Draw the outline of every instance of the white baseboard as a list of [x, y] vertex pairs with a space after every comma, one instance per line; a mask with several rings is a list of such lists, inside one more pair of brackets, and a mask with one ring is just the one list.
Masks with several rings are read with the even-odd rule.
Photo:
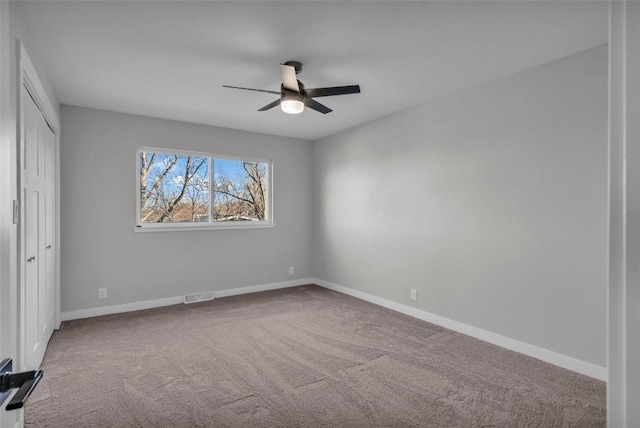
[[[105, 315], [129, 312], [134, 311], [154, 308], [184, 303], [184, 296], [176, 296], [167, 298], [137, 302], [72, 311], [64, 312], [60, 314], [61, 321], [66, 321]], [[217, 298], [278, 289], [292, 287], [314, 283], [314, 278], [307, 278], [295, 280], [256, 285], [238, 288], [233, 288], [224, 290], [214, 291], [214, 297]]]
[[314, 284], [315, 278], [306, 278], [302, 279], [273, 283], [236, 288], [218, 291], [214, 292], [216, 298], [245, 294], [264, 291], [293, 287], [310, 284]]
[[314, 278], [313, 283], [328, 289], [352, 296], [393, 310], [443, 327], [484, 341], [549, 363], [603, 381], [607, 382], [607, 368], [590, 363], [533, 345], [500, 335], [415, 308], [386, 299], [322, 280]]
[[60, 317], [62, 322], [71, 320], [87, 318], [106, 315], [135, 311], [160, 307], [183, 303], [183, 295], [174, 297], [152, 300], [100, 307], [65, 312], [61, 312]]

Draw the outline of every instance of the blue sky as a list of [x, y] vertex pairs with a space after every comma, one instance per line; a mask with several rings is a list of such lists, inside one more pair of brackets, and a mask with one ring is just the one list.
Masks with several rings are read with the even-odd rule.
[[[214, 167], [214, 180], [219, 178], [222, 175], [236, 182], [242, 182], [246, 173], [243, 168], [243, 161], [239, 160], [222, 159], [217, 158], [213, 159]], [[165, 189], [172, 190], [178, 190], [183, 178], [187, 155], [179, 155], [178, 161], [172, 168], [165, 180]], [[175, 154], [156, 152], [156, 157], [152, 170], [152, 174], [147, 178], [149, 187], [157, 174], [161, 173], [164, 170], [166, 163], [173, 159]], [[209, 183], [209, 178], [208, 159], [199, 170], [196, 179], [200, 179], [204, 182]], [[153, 152], [147, 152], [147, 158], [148, 160]], [[196, 157], [197, 162], [203, 157]]]

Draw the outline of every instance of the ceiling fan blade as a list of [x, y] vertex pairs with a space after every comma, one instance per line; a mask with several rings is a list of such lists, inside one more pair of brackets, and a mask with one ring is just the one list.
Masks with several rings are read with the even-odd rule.
[[277, 106], [280, 105], [281, 99], [278, 99], [273, 102], [259, 109], [258, 111], [265, 111]]
[[348, 94], [352, 94], [361, 93], [359, 85], [351, 85], [349, 86], [332, 87], [324, 88], [317, 88], [305, 89], [305, 92], [308, 97], [316, 97], [331, 96]]
[[295, 67], [287, 65], [281, 64], [282, 82], [283, 88], [299, 93], [300, 91], [296, 74]]
[[320, 103], [314, 100], [309, 98], [305, 98], [304, 101], [305, 106], [306, 106], [321, 113], [326, 114], [332, 112], [332, 109], [331, 109]]
[[273, 91], [267, 90], [258, 89], [241, 87], [234, 86], [222, 85], [222, 87], [228, 88], [245, 90], [261, 92], [273, 94], [280, 95], [280, 92]]

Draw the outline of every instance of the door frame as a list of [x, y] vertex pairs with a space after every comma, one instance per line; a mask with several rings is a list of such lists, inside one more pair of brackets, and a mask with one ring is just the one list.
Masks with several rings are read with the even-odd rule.
[[23, 199], [25, 178], [23, 177], [24, 169], [22, 163], [25, 144], [23, 131], [25, 119], [23, 97], [30, 96], [35, 102], [55, 135], [54, 161], [55, 167], [55, 224], [54, 228], [55, 256], [54, 266], [55, 270], [54, 299], [55, 303], [54, 316], [54, 329], [58, 329], [60, 325], [60, 199], [60, 177], [59, 173], [60, 157], [60, 122], [52, 103], [41, 81], [24, 45], [20, 40], [16, 40], [19, 69], [19, 75], [17, 101], [18, 105], [17, 154], [18, 180], [18, 199], [20, 208], [18, 234], [17, 270], [19, 289], [19, 313], [18, 317], [19, 331], [18, 365], [23, 370], [27, 369], [26, 364], [25, 336], [26, 332], [25, 323], [25, 286], [25, 274], [26, 264], [24, 259], [25, 239], [25, 203]]
[[[17, 313], [15, 302], [16, 285], [13, 281], [12, 274], [14, 267], [12, 235], [16, 228], [13, 221], [12, 201], [14, 200], [15, 184], [14, 159], [12, 153], [15, 149], [16, 142], [13, 135], [14, 123], [12, 115], [12, 106], [10, 101], [12, 89], [10, 77], [11, 66], [9, 20], [9, 6], [7, 2], [0, 1], [0, 359], [16, 357], [18, 334], [15, 321]], [[6, 412], [5, 408], [8, 401], [0, 405], [0, 428], [19, 428], [22, 421], [22, 416], [16, 412]]]

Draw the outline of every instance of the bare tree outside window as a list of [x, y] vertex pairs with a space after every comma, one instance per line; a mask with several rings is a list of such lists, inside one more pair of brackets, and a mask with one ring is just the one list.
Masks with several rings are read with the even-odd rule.
[[159, 223], [209, 221], [209, 158], [205, 156], [198, 156], [179, 154], [140, 152], [140, 222], [145, 223]]
[[253, 221], [266, 219], [266, 181], [267, 167], [266, 163], [216, 159], [214, 163], [215, 167], [214, 182], [215, 221]]
[[[139, 151], [139, 224], [168, 223], [190, 223], [244, 221], [267, 221], [267, 185], [268, 163], [239, 160], [220, 159], [207, 156], [185, 153], [165, 153], [149, 151]], [[213, 186], [210, 190], [210, 175], [213, 168]], [[213, 198], [213, 206], [209, 201]]]

